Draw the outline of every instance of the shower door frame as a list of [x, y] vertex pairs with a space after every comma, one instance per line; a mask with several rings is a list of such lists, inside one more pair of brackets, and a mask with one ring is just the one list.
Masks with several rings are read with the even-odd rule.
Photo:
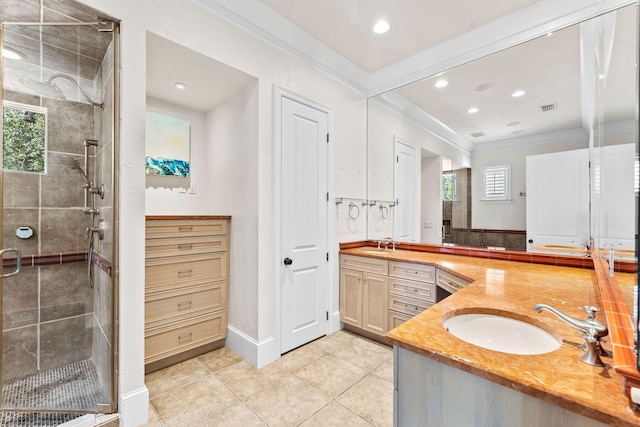
[[[32, 412], [71, 413], [101, 413], [106, 414], [118, 412], [119, 383], [118, 378], [118, 360], [119, 350], [118, 346], [119, 302], [119, 261], [118, 257], [119, 249], [119, 173], [120, 141], [120, 21], [110, 18], [98, 21], [81, 22], [0, 22], [0, 50], [5, 44], [5, 26], [100, 26], [106, 22], [112, 24], [112, 70], [113, 74], [112, 91], [112, 109], [111, 132], [113, 136], [111, 165], [113, 202], [111, 224], [112, 242], [111, 265], [111, 324], [109, 333], [111, 342], [111, 370], [110, 374], [111, 388], [110, 402], [103, 404], [98, 403], [94, 412], [81, 409], [49, 408], [2, 408], [3, 396], [2, 356], [0, 359], [0, 411], [28, 413]], [[3, 199], [4, 187], [3, 149], [0, 145], [0, 213], [4, 212], [4, 204]], [[0, 106], [4, 98], [4, 71], [6, 59], [0, 56]], [[0, 276], [0, 349], [2, 348], [3, 294], [3, 282]], [[4, 247], [3, 234], [0, 232], [0, 249]], [[0, 142], [3, 131], [3, 120], [0, 120]], [[0, 225], [4, 226], [4, 222], [0, 214]]]

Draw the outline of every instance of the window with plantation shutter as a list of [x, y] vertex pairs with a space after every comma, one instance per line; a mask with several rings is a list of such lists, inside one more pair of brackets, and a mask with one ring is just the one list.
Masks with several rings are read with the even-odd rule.
[[483, 168], [483, 201], [511, 201], [510, 182], [510, 165], [502, 165], [500, 166], [494, 166]]

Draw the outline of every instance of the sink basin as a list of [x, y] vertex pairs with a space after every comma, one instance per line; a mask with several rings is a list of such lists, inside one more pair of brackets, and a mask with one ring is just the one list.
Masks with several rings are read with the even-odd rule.
[[367, 254], [388, 254], [389, 252], [389, 251], [382, 249], [366, 249], [361, 251], [361, 252]]
[[471, 344], [488, 349], [505, 353], [521, 355], [534, 355], [548, 353], [558, 349], [563, 342], [558, 335], [533, 324], [535, 321], [524, 316], [519, 316], [515, 319], [513, 313], [496, 310], [478, 309], [466, 309], [456, 311], [444, 316], [443, 325], [447, 331], [456, 337]]

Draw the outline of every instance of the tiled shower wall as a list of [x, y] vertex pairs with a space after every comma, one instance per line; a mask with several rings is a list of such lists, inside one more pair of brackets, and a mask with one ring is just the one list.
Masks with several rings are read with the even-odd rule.
[[[103, 199], [95, 198], [101, 213], [100, 217], [107, 223], [107, 229], [104, 240], [95, 239], [95, 252], [112, 263], [113, 239], [113, 202], [114, 198], [113, 189], [113, 83], [113, 42], [105, 55], [96, 85], [96, 91], [105, 104], [103, 110], [96, 109], [95, 133], [98, 137], [98, 145], [96, 155], [96, 168], [94, 182], [104, 185], [105, 194]], [[112, 296], [113, 292], [111, 276], [96, 265], [94, 269], [93, 307], [95, 325], [93, 336], [92, 356], [105, 397], [111, 396], [112, 351], [111, 333], [112, 317]]]
[[[92, 137], [94, 129], [94, 107], [81, 103], [43, 99], [33, 96], [5, 91], [5, 100], [46, 107], [48, 125], [46, 174], [5, 171], [3, 189], [3, 233], [4, 247], [18, 248], [24, 255], [53, 254], [88, 250], [84, 230], [88, 222], [88, 216], [82, 213], [83, 199], [82, 179], [78, 173], [62, 166], [59, 159], [61, 155], [75, 156], [82, 165], [83, 139]], [[93, 295], [87, 281], [86, 262], [77, 262], [56, 265], [38, 266], [24, 266], [20, 274], [3, 280], [3, 349], [3, 379], [7, 381], [91, 357], [93, 314]], [[18, 239], [14, 231], [21, 226], [31, 227], [35, 233], [28, 239]]]

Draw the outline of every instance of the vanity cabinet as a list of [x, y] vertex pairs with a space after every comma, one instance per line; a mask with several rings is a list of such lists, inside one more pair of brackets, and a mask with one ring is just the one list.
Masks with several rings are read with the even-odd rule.
[[379, 339], [384, 337], [386, 333], [427, 309], [437, 302], [467, 285], [469, 281], [431, 265], [410, 262], [390, 261], [362, 256], [340, 254], [340, 317], [346, 328], [367, 335], [373, 334], [372, 338]]
[[389, 311], [388, 316], [388, 330], [393, 329], [433, 305], [436, 301], [436, 268], [433, 266], [414, 263], [389, 261], [389, 286], [388, 307]]
[[195, 216], [154, 216], [146, 218], [145, 262], [145, 371], [150, 372], [222, 346], [226, 335], [227, 323], [229, 252], [229, 217]]
[[389, 280], [388, 275], [389, 261], [372, 258], [346, 255], [340, 255], [340, 306], [341, 320], [346, 325], [354, 327], [375, 335], [382, 338], [388, 331], [387, 309], [388, 287]]
[[438, 288], [443, 289], [449, 293], [447, 294], [452, 294], [468, 285], [470, 283], [469, 281], [447, 272], [437, 268], [436, 277], [436, 283]]

